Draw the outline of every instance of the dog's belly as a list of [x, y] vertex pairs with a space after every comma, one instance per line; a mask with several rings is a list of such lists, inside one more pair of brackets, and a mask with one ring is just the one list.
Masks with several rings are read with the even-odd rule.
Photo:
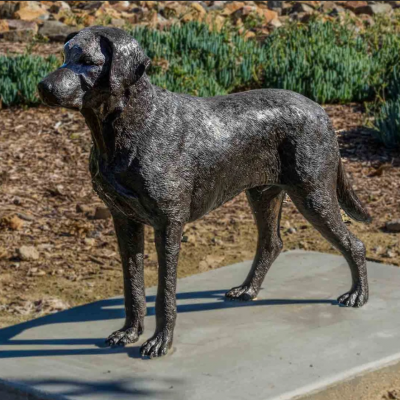
[[194, 182], [191, 199], [190, 216], [190, 221], [194, 221], [231, 200], [242, 192], [255, 187], [262, 187], [280, 184], [280, 172], [278, 156], [276, 153], [267, 153], [260, 148], [260, 153], [255, 151], [247, 153], [238, 149], [238, 153], [231, 152], [222, 156], [220, 160], [211, 168], [206, 164], [200, 169]]

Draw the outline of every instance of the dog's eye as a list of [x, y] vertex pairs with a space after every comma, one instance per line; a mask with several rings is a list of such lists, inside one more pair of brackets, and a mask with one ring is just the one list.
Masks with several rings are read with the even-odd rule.
[[81, 60], [82, 64], [87, 65], [94, 65], [93, 61], [89, 59], [84, 58], [84, 59]]

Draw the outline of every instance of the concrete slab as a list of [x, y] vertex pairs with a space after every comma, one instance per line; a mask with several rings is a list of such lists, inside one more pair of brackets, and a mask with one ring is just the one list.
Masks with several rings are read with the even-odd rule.
[[350, 288], [350, 273], [344, 259], [339, 256], [298, 251], [284, 253], [278, 258], [266, 279], [258, 300], [250, 303], [226, 302], [223, 297], [225, 291], [241, 283], [249, 270], [250, 262], [237, 264], [179, 280], [178, 287], [178, 316], [173, 353], [164, 358], [152, 360], [142, 360], [139, 355], [140, 344], [152, 334], [155, 326], [154, 313], [155, 288], [147, 290], [148, 314], [145, 321], [146, 331], [139, 343], [123, 348], [110, 349], [103, 347], [104, 337], [120, 327], [123, 320], [123, 300], [119, 297], [100, 301], [0, 330], [0, 386], [4, 392], [0, 399], [56, 399], [103, 400], [147, 399], [202, 400], [214, 397], [225, 399], [283, 400], [295, 398], [359, 374], [384, 367], [400, 360], [400, 268], [373, 263], [368, 264], [371, 292], [370, 302], [361, 309], [340, 308], [334, 299]]

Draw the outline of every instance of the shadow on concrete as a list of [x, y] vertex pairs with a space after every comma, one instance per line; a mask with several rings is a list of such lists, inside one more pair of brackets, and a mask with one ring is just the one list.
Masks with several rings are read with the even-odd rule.
[[[14, 398], [37, 400], [42, 400], [52, 398], [59, 400], [66, 400], [72, 397], [82, 397], [96, 393], [101, 393], [102, 398], [114, 398], [120, 395], [129, 395], [129, 399], [137, 397], [144, 398], [148, 397], [153, 399], [158, 398], [166, 399], [183, 400], [180, 394], [177, 394], [178, 387], [183, 385], [183, 380], [175, 378], [162, 379], [158, 378], [158, 385], [161, 389], [154, 389], [153, 379], [140, 377], [135, 375], [129, 380], [114, 379], [90, 381], [79, 381], [75, 379], [58, 379], [20, 380], [14, 389], [11, 385], [2, 385], [0, 380], [0, 395], [3, 388], [6, 393], [17, 393], [20, 395]], [[49, 396], [49, 393], [54, 391], [56, 388], [56, 397]], [[33, 389], [38, 387], [42, 390]], [[112, 371], [108, 372], [112, 375]], [[153, 386], [152, 390], [149, 386]]]
[[70, 379], [57, 379], [35, 380], [23, 381], [24, 385], [35, 386], [43, 386], [47, 389], [53, 387], [57, 387], [57, 394], [66, 397], [79, 397], [87, 395], [93, 395], [93, 393], [100, 393], [104, 398], [107, 394], [112, 398], [121, 394], [126, 394], [133, 397], [144, 397], [168, 399], [176, 398], [176, 392], [170, 394], [167, 389], [172, 389], [181, 383], [179, 379], [172, 378], [168, 379], [164, 379], [159, 383], [160, 387], [164, 386], [165, 390], [144, 389], [144, 387], [149, 386], [146, 381], [151, 381], [151, 378], [146, 379], [135, 376], [133, 380], [113, 380], [101, 381], [97, 380], [93, 382], [81, 382]]
[[[25, 345], [53, 345], [66, 346], [85, 345], [93, 346], [97, 348], [75, 349], [11, 350], [0, 350], [0, 358], [13, 358], [46, 356], [111, 354], [124, 353], [133, 358], [140, 358], [139, 346], [109, 348], [104, 344], [104, 338], [76, 338], [13, 340], [11, 339], [26, 330], [40, 326], [49, 326], [50, 330], [52, 324], [86, 322], [103, 320], [124, 319], [125, 317], [123, 298], [111, 298], [84, 305], [12, 326], [0, 330], [0, 345], [14, 346]], [[266, 306], [300, 304], [325, 304], [338, 305], [337, 301], [313, 299], [261, 299], [249, 302], [233, 301], [227, 301], [224, 295], [227, 290], [212, 290], [208, 291], [177, 293], [177, 300], [211, 299], [214, 301], [188, 304], [177, 304], [178, 313], [197, 312], [236, 307], [243, 307]], [[147, 306], [147, 315], [155, 315], [155, 306]], [[155, 296], [147, 296], [146, 301], [150, 303], [155, 301]]]

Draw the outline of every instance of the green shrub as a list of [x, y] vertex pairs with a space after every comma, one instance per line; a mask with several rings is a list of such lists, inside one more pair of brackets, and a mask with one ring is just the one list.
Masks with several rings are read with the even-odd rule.
[[400, 144], [400, 97], [388, 101], [382, 104], [379, 110], [374, 114], [375, 120], [373, 124], [376, 129], [376, 138], [383, 143], [386, 147], [398, 147]]
[[[314, 20], [307, 24], [294, 23], [276, 30], [261, 43], [255, 40], [247, 40], [228, 26], [220, 32], [210, 30], [207, 25], [196, 22], [172, 26], [167, 30], [159, 31], [144, 27], [136, 27], [130, 31], [154, 62], [148, 72], [153, 83], [172, 91], [202, 96], [215, 96], [244, 90], [269, 87], [293, 90], [321, 103], [341, 103], [371, 100], [375, 98], [386, 98], [389, 94], [388, 85], [393, 81], [394, 66], [400, 63], [400, 34], [385, 20], [361, 33], [350, 23], [342, 25], [335, 21]], [[30, 55], [14, 57], [0, 56], [0, 94], [3, 105], [25, 104], [30, 105], [37, 104], [36, 83], [58, 65], [55, 57], [44, 58]]]
[[241, 35], [225, 30], [220, 33], [209, 30], [207, 26], [193, 21], [183, 26], [172, 26], [169, 30], [160, 32], [143, 27], [134, 28], [131, 33], [145, 49], [151, 58], [167, 59], [169, 66], [167, 73], [163, 69], [151, 68], [149, 72], [154, 83], [174, 91], [183, 92], [205, 96], [228, 93], [251, 88], [273, 87], [293, 90], [321, 103], [341, 103], [370, 100], [378, 94], [383, 95], [390, 80], [393, 68], [399, 61], [400, 38], [398, 34], [379, 31], [372, 33], [358, 33], [357, 28], [349, 24], [341, 25], [334, 21], [324, 22], [316, 20], [307, 25], [294, 23], [284, 28], [275, 30], [262, 44], [252, 40], [245, 40]]
[[400, 144], [400, 76], [398, 75], [397, 68], [394, 68], [391, 81], [388, 92], [388, 100], [385, 102], [381, 102], [379, 106], [374, 110], [371, 113], [374, 118], [373, 126], [375, 129], [375, 137], [387, 147], [398, 147]]
[[313, 22], [306, 26], [298, 26], [285, 30], [277, 30], [267, 37], [265, 44], [265, 50], [269, 55], [269, 60], [265, 67], [264, 86], [288, 89], [301, 93], [312, 99], [321, 103], [333, 103], [365, 100], [371, 96], [370, 78], [374, 71], [374, 65], [367, 51], [367, 45], [361, 38], [354, 35], [351, 29], [329, 23]]
[[248, 83], [258, 76], [261, 69], [262, 64], [266, 62], [265, 53], [260, 45], [255, 42], [245, 40], [243, 36], [231, 34], [227, 29], [220, 33], [209, 29], [207, 25], [196, 22], [191, 22], [182, 26], [174, 25], [167, 31], [157, 31], [142, 27], [137, 27], [130, 32], [134, 38], [138, 41], [151, 59], [163, 59], [168, 61], [169, 67], [167, 73], [163, 70], [151, 67], [149, 73], [153, 83], [173, 91], [205, 96], [210, 96], [226, 94], [231, 92], [244, 83]]
[[38, 104], [40, 100], [37, 95], [37, 83], [46, 75], [55, 69], [60, 64], [55, 56], [44, 58], [39, 56], [25, 55], [21, 55], [13, 57], [5, 56], [0, 56], [0, 94], [1, 104], [5, 106], [10, 106], [20, 104], [33, 105]]

